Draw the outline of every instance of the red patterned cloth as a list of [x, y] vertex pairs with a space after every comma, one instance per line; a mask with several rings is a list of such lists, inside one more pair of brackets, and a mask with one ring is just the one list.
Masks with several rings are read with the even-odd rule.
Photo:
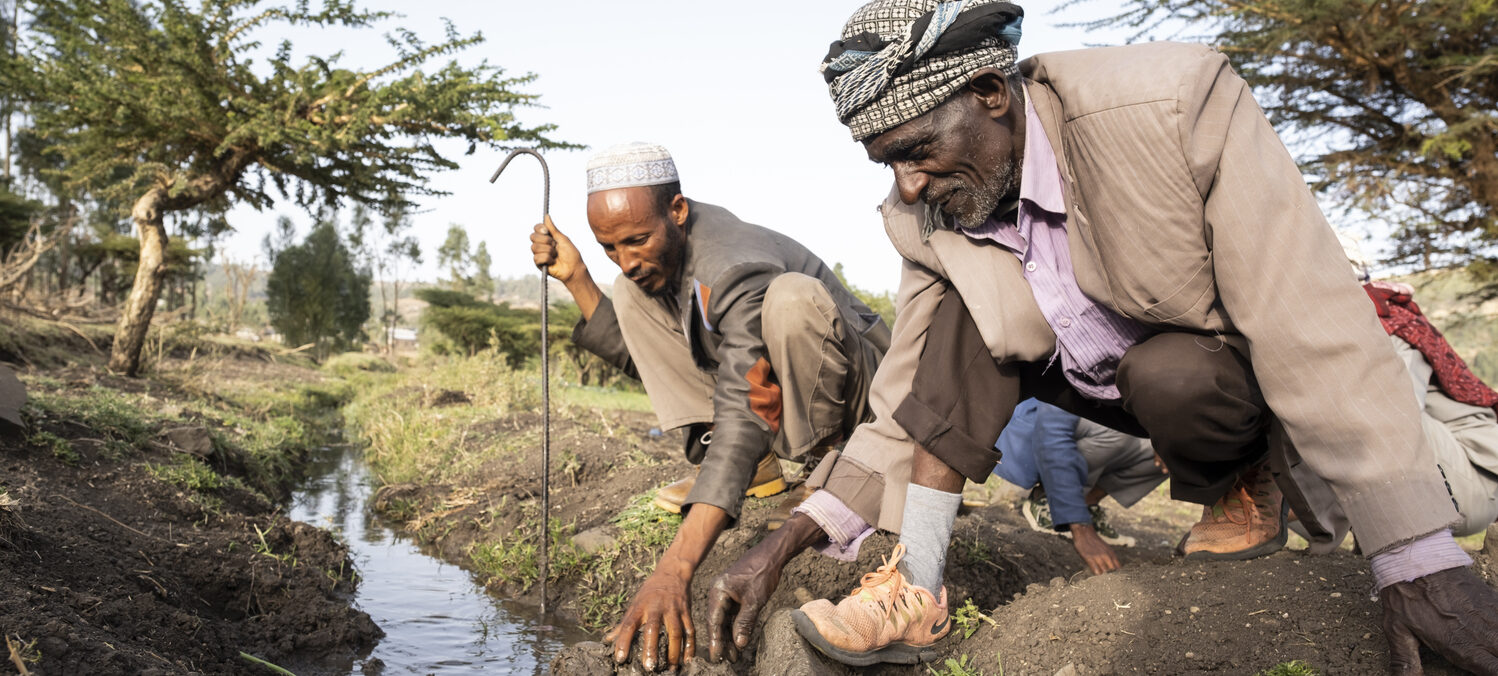
[[1404, 284], [1380, 282], [1364, 284], [1365, 290], [1373, 302], [1385, 330], [1391, 335], [1397, 336], [1419, 351], [1432, 366], [1437, 383], [1442, 392], [1454, 400], [1471, 405], [1498, 409], [1498, 393], [1481, 381], [1455, 352], [1439, 331], [1428, 321], [1412, 298], [1412, 288]]

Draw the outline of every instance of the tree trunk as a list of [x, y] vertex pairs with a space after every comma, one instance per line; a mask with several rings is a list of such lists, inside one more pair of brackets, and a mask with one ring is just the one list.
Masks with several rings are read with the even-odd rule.
[[138, 375], [141, 363], [141, 355], [160, 292], [165, 270], [165, 255], [167, 240], [160, 204], [165, 192], [159, 188], [153, 188], [134, 203], [131, 217], [140, 235], [140, 258], [133, 285], [115, 335], [109, 367], [113, 371], [130, 376]]

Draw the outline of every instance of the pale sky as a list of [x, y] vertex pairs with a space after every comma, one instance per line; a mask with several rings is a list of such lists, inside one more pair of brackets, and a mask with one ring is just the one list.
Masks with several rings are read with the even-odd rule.
[[[406, 14], [376, 30], [263, 32], [255, 36], [271, 50], [285, 36], [299, 56], [344, 50], [344, 66], [379, 67], [393, 57], [381, 34], [397, 25], [409, 28], [431, 42], [442, 38], [444, 16], [465, 34], [481, 30], [488, 41], [456, 56], [465, 65], [485, 59], [512, 74], [534, 73], [539, 77], [523, 90], [540, 95], [541, 108], [518, 113], [525, 124], [556, 123], [555, 138], [589, 146], [589, 150], [548, 153], [552, 178], [551, 213], [558, 226], [576, 241], [596, 279], [607, 284], [619, 273], [592, 239], [585, 218], [585, 164], [591, 153], [620, 142], [658, 142], [673, 152], [687, 197], [723, 206], [746, 220], [796, 237], [830, 265], [841, 261], [852, 284], [875, 290], [894, 290], [900, 265], [875, 210], [892, 183], [888, 170], [870, 162], [835, 117], [817, 66], [859, 0], [765, 0], [734, 4], [701, 0], [498, 2], [366, 0], [361, 6]], [[533, 158], [518, 158], [494, 186], [486, 182], [504, 155], [484, 148], [467, 157], [457, 145], [453, 155], [462, 169], [432, 176], [431, 185], [452, 194], [423, 200], [414, 225], [427, 261], [416, 276], [436, 279], [435, 253], [451, 222], [466, 225], [473, 243], [487, 240], [498, 277], [537, 274], [530, 262], [527, 236], [541, 212], [541, 173]], [[1020, 55], [1122, 42], [1122, 36], [1058, 27], [1060, 23], [1099, 14], [1116, 6], [1101, 1], [1055, 16], [1055, 2], [1027, 2]], [[280, 202], [265, 213], [239, 207], [229, 215], [236, 232], [226, 240], [227, 253], [241, 259], [260, 255], [260, 242], [281, 213], [292, 217], [304, 234], [309, 220], [296, 206]]]

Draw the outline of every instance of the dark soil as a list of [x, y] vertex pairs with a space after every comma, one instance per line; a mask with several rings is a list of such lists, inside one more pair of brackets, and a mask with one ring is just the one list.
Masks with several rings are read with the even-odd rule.
[[[37, 427], [70, 442], [78, 457], [67, 460], [15, 433], [0, 435], [0, 487], [17, 504], [0, 517], [0, 565], [6, 583], [0, 586], [0, 631], [12, 642], [11, 657], [0, 660], [8, 671], [18, 659], [33, 674], [242, 674], [271, 672], [241, 657], [242, 652], [303, 674], [347, 673], [355, 658], [368, 652], [381, 633], [367, 615], [349, 606], [356, 577], [344, 546], [325, 531], [283, 518], [269, 501], [240, 484], [222, 486], [205, 499], [159, 479], [146, 470], [146, 463], [168, 464], [181, 454], [170, 446], [170, 430], [156, 430], [153, 442], [125, 449], [100, 439], [105, 435], [68, 421], [49, 421]], [[100, 376], [93, 384], [128, 387], [134, 382]], [[67, 379], [91, 378], [83, 369], [65, 374]]]
[[[1087, 574], [1067, 539], [1031, 531], [1009, 499], [958, 517], [945, 581], [954, 610], [969, 598], [998, 624], [981, 623], [968, 639], [960, 627], [938, 645], [942, 658], [967, 656], [971, 673], [997, 674], [1114, 673], [1190, 674], [1199, 673], [1252, 674], [1299, 659], [1326, 674], [1380, 673], [1387, 655], [1364, 559], [1348, 553], [1316, 557], [1289, 551], [1251, 562], [1191, 564], [1172, 558], [1171, 547], [1200, 509], [1172, 502], [1158, 493], [1127, 512], [1109, 501], [1117, 526], [1140, 540], [1137, 547], [1119, 550], [1125, 569], [1099, 578]], [[613, 532], [609, 520], [638, 495], [693, 471], [681, 458], [679, 439], [650, 435], [653, 418], [643, 414], [590, 412], [553, 423], [552, 515], [576, 531]], [[381, 492], [385, 510], [398, 503], [418, 534], [446, 558], [467, 565], [469, 546], [524, 527], [540, 490], [538, 454], [495, 461], [460, 486], [395, 486]], [[815, 597], [840, 598], [880, 563], [896, 540], [885, 533], [867, 539], [857, 563], [842, 563], [808, 552], [792, 561], [763, 616], [757, 646], [733, 665], [710, 665], [698, 658], [684, 666], [682, 674], [760, 674], [849, 673], [805, 648], [783, 612]], [[703, 653], [707, 589], [712, 579], [764, 536], [763, 522], [780, 498], [749, 500], [739, 525], [725, 533], [694, 579], [692, 605]], [[583, 621], [583, 605], [605, 593], [631, 592], [652, 569], [659, 548], [648, 555], [622, 557], [612, 566], [613, 581], [564, 577], [550, 584], [551, 605], [565, 618]], [[594, 641], [567, 649], [552, 666], [556, 674], [614, 674], [606, 648]], [[499, 419], [474, 432], [478, 437], [523, 435], [539, 447], [536, 415], [527, 414]], [[538, 602], [539, 585], [521, 589], [496, 587], [524, 601]], [[929, 674], [922, 666], [872, 668], [874, 674]], [[1427, 673], [1458, 673], [1435, 656], [1427, 656]], [[594, 624], [599, 629], [619, 619], [617, 610]], [[557, 459], [565, 454], [571, 462], [564, 470]], [[640, 673], [633, 664], [618, 673]]]

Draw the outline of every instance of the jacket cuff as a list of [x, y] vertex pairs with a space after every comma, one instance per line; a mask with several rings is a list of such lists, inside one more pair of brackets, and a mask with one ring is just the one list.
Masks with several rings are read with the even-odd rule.
[[609, 354], [619, 349], [617, 343], [621, 338], [618, 327], [618, 321], [611, 299], [604, 295], [600, 300], [594, 311], [591, 319], [579, 319], [572, 332], [571, 337], [573, 343], [595, 354]]
[[694, 485], [683, 505], [684, 513], [692, 504], [705, 503], [721, 508], [735, 521], [739, 518], [742, 504], [760, 460], [767, 452], [770, 437], [753, 423], [730, 420], [717, 420], [714, 425], [713, 442], [709, 444]]

